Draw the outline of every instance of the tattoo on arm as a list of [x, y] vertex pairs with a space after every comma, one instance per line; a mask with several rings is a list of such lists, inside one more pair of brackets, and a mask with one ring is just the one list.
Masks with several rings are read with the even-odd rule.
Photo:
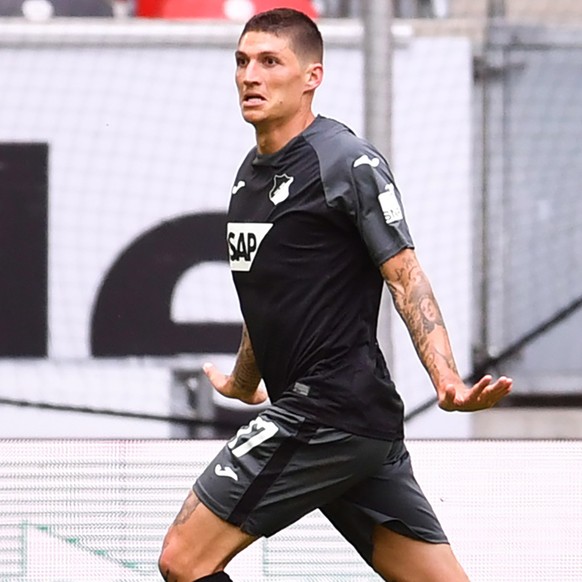
[[385, 269], [383, 273], [393, 298], [396, 309], [404, 321], [408, 329], [412, 340], [420, 359], [436, 387], [451, 374], [458, 375], [447, 332], [441, 312], [429, 282], [413, 254], [405, 257], [388, 279]]
[[243, 329], [241, 341], [234, 368], [233, 375], [236, 389], [245, 392], [253, 393], [256, 389], [261, 379], [261, 375], [257, 366], [254, 353], [246, 325], [243, 325]]

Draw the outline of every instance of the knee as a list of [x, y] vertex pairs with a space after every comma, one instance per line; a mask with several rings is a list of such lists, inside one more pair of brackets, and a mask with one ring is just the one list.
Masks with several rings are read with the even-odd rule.
[[177, 576], [178, 572], [176, 571], [177, 565], [177, 557], [170, 544], [165, 541], [162, 550], [158, 559], [158, 567], [163, 579], [167, 582], [173, 581], [178, 579]]
[[172, 535], [171, 529], [164, 542], [158, 561], [158, 567], [163, 579], [167, 582], [191, 582], [200, 578], [213, 574], [216, 569], [215, 565], [208, 560], [204, 558], [201, 548], [197, 548], [194, 543], [185, 544], [183, 539], [178, 535]]
[[162, 577], [167, 582], [180, 582], [187, 580], [191, 582], [194, 571], [196, 569], [191, 557], [186, 554], [180, 549], [179, 544], [174, 543], [166, 538], [162, 550], [158, 559], [158, 567]]

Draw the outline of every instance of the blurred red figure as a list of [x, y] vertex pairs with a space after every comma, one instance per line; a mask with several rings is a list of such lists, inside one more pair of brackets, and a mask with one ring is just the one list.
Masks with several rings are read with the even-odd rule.
[[188, 19], [192, 18], [203, 19], [229, 19], [244, 20], [257, 13], [279, 7], [293, 8], [302, 12], [312, 18], [316, 18], [319, 16], [311, 0], [182, 0], [137, 0], [136, 13], [137, 17], [176, 19]]

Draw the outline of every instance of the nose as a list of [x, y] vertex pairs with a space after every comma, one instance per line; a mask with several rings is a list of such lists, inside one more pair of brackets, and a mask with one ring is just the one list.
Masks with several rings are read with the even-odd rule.
[[245, 67], [243, 73], [242, 79], [245, 84], [250, 85], [259, 83], [258, 67], [258, 63], [254, 60], [250, 60]]

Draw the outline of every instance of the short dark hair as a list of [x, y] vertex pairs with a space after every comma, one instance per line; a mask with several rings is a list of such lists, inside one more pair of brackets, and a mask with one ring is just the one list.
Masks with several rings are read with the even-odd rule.
[[323, 56], [323, 40], [320, 32], [314, 21], [304, 13], [290, 8], [278, 8], [255, 14], [246, 24], [241, 34], [240, 39], [248, 32], [264, 32], [279, 36], [290, 36], [294, 52], [299, 56], [312, 59], [318, 62], [322, 62]]

